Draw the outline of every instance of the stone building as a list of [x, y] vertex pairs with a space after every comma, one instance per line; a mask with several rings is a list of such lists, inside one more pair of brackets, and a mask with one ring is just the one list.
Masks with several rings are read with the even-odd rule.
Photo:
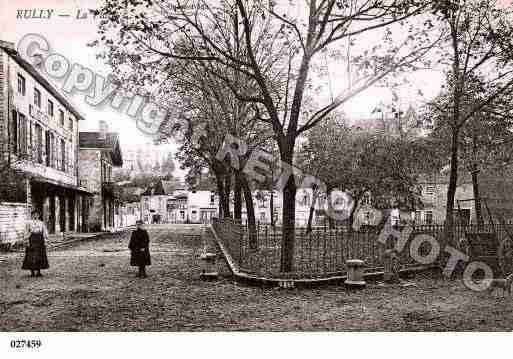
[[89, 220], [89, 230], [93, 231], [107, 230], [115, 228], [115, 214], [119, 209], [119, 195], [117, 187], [112, 179], [112, 168], [122, 166], [123, 162], [118, 133], [109, 133], [105, 121], [100, 121], [100, 131], [96, 132], [80, 132], [79, 139], [79, 176], [81, 180], [87, 188], [93, 195], [93, 199], [89, 211], [88, 222]]
[[[27, 62], [17, 53], [12, 43], [0, 41], [0, 142], [2, 146], [2, 161], [24, 174], [25, 188], [16, 205], [12, 203], [3, 205], [0, 211], [0, 233], [9, 240], [15, 241], [20, 238], [10, 238], [9, 231], [13, 228], [22, 228], [22, 224], [27, 218], [31, 208], [39, 209], [50, 233], [86, 230], [85, 225], [90, 193], [78, 182], [78, 169], [76, 165], [78, 153], [78, 122], [84, 119], [67, 98], [43, 77], [38, 69]], [[0, 202], [7, 200], [0, 197]]]
[[[498, 220], [513, 221], [513, 182], [512, 178], [513, 168], [509, 166], [498, 169], [489, 169], [480, 173], [478, 179], [479, 196], [482, 200], [481, 210], [484, 221], [489, 221], [489, 214], [496, 224]], [[449, 176], [443, 170], [442, 174], [435, 174], [422, 177], [419, 182], [422, 189], [422, 207], [415, 211], [414, 219], [417, 223], [436, 224], [443, 224], [445, 220], [446, 210], [447, 191], [449, 183]], [[476, 223], [476, 212], [473, 187], [472, 181], [469, 174], [461, 170], [459, 176], [455, 197], [454, 213], [455, 223]], [[488, 214], [487, 205], [490, 212]]]

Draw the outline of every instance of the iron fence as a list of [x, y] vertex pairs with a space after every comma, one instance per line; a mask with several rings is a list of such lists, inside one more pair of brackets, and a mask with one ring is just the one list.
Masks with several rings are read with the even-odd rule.
[[[317, 228], [308, 233], [304, 227], [295, 229], [294, 254], [294, 274], [300, 276], [309, 276], [316, 277], [346, 272], [346, 260], [351, 259], [364, 259], [368, 271], [381, 269], [384, 265], [384, 251], [393, 246], [393, 242], [381, 243], [378, 239], [380, 233], [376, 230], [366, 230], [352, 231], [345, 227], [338, 227], [333, 229]], [[231, 219], [214, 219], [212, 223], [216, 232], [239, 267], [244, 272], [271, 276], [280, 274], [281, 250], [283, 230], [281, 226], [258, 225], [254, 238], [254, 243], [250, 243], [248, 229], [245, 225]], [[474, 232], [496, 233], [499, 243], [509, 237], [509, 233], [513, 234], [513, 224], [486, 224], [482, 226], [475, 225], [455, 226], [453, 230], [452, 243], [447, 243], [444, 225], [412, 225], [412, 232], [399, 255], [400, 263], [405, 267], [418, 265], [410, 254], [410, 242], [416, 235], [426, 234], [435, 238], [442, 248], [447, 244], [451, 244], [457, 248], [467, 233]]]

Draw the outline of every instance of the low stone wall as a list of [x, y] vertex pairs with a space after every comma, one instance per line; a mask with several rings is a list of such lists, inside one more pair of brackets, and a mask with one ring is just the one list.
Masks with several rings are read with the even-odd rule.
[[8, 247], [23, 240], [26, 228], [26, 221], [29, 217], [29, 208], [23, 203], [14, 203], [0, 202], [0, 247]]

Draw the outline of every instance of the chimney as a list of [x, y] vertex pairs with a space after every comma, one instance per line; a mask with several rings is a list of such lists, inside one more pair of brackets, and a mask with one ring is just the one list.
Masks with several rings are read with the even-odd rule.
[[15, 51], [15, 47], [13, 42], [3, 41], [5, 40], [0, 40], [0, 47], [4, 48]]
[[102, 140], [106, 140], [108, 130], [108, 126], [106, 121], [104, 120], [100, 120], [99, 123], [99, 139]]

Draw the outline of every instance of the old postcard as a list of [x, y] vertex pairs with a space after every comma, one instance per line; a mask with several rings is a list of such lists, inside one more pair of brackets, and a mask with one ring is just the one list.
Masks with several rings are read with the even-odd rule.
[[[0, 325], [7, 355], [19, 352], [41, 355], [61, 342], [63, 353], [82, 342], [80, 353], [116, 353], [121, 344], [129, 356], [142, 347], [182, 346], [174, 355], [305, 356], [382, 354], [384, 346], [396, 357], [398, 349], [424, 347], [431, 356], [442, 347], [408, 340], [392, 345], [405, 332], [446, 332], [439, 339], [449, 346], [457, 342], [454, 332], [508, 332], [513, 330], [513, 90], [513, 6], [509, 0], [75, 0], [1, 1], [0, 8]], [[471, 340], [461, 345], [471, 355], [480, 354], [479, 348], [497, 348], [510, 338], [493, 337], [497, 345]], [[364, 339], [342, 333], [366, 332]]]

